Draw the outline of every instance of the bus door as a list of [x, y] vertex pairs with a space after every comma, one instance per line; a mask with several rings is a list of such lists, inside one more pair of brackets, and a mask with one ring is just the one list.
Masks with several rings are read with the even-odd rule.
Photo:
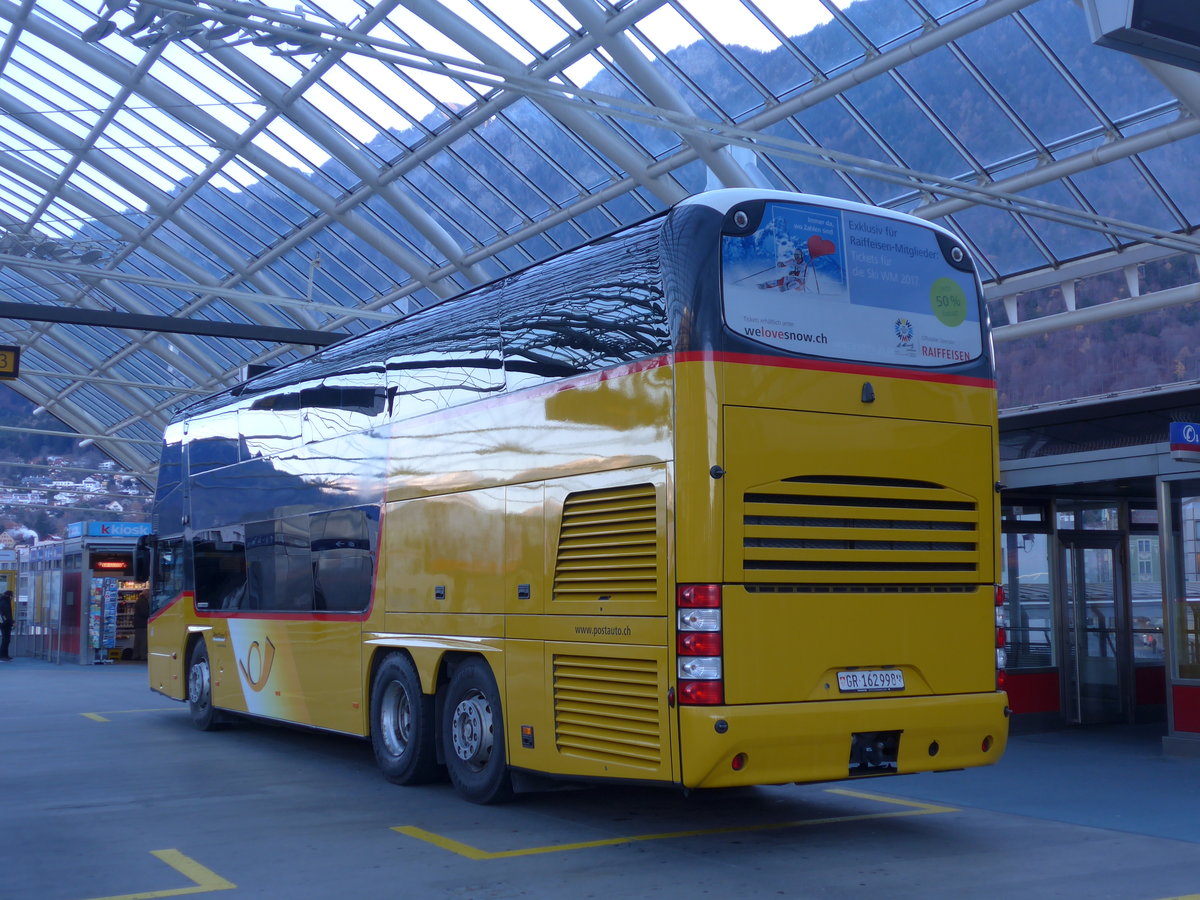
[[1131, 713], [1130, 698], [1132, 678], [1130, 626], [1119, 535], [1060, 534], [1060, 614], [1062, 619], [1064, 708], [1067, 720], [1080, 725], [1126, 721]]

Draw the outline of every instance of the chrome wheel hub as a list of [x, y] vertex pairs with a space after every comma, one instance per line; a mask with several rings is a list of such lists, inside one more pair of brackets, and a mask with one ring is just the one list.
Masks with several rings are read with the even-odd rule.
[[476, 769], [482, 769], [490, 758], [494, 744], [493, 717], [491, 707], [484, 695], [477, 690], [471, 692], [458, 703], [452, 715], [450, 731], [455, 754], [461, 760]]
[[413, 710], [407, 693], [399, 683], [393, 681], [384, 692], [381, 704], [381, 715], [382, 737], [389, 753], [398, 757], [406, 751], [412, 738]]
[[206, 659], [192, 665], [189, 672], [188, 685], [188, 700], [194, 705], [207, 705], [210, 694], [209, 669]]

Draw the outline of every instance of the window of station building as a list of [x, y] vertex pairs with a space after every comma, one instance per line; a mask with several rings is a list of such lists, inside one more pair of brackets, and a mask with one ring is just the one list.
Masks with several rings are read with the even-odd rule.
[[1055, 618], [1053, 614], [1050, 557], [1053, 536], [1047, 531], [1022, 531], [1008, 525], [1002, 535], [1002, 579], [1009, 622], [1007, 646], [1007, 668], [1014, 669], [1050, 667], [1056, 664]]
[[1162, 591], [1158, 536], [1134, 535], [1129, 536], [1129, 556], [1131, 568], [1130, 588], [1131, 596], [1131, 627], [1132, 655], [1136, 664], [1161, 665], [1165, 657], [1165, 638], [1162, 601]]
[[1121, 528], [1120, 507], [1117, 503], [1108, 503], [1060, 501], [1056, 513], [1057, 529], [1064, 530], [1114, 531]]
[[1049, 529], [1049, 513], [1047, 505], [1043, 503], [1034, 503], [1032, 504], [1011, 504], [1002, 506], [1002, 522], [1005, 528], [1023, 526], [1028, 530], [1041, 529]]
[[1141, 504], [1130, 504], [1130, 531], [1135, 532], [1157, 533], [1159, 522], [1158, 506]]
[[1174, 662], [1174, 676], [1180, 679], [1200, 680], [1200, 551], [1200, 481], [1189, 479], [1170, 483], [1171, 501], [1170, 519], [1172, 542], [1166, 592], [1168, 599], [1167, 607]]

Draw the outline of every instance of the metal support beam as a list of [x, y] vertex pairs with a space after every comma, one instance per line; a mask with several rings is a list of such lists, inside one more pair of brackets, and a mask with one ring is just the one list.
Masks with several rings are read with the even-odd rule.
[[242, 303], [262, 304], [303, 310], [307, 312], [321, 312], [348, 318], [361, 318], [374, 321], [388, 321], [396, 319], [397, 314], [367, 309], [324, 303], [305, 298], [252, 292], [247, 290], [148, 276], [135, 273], [84, 265], [23, 257], [0, 253], [0, 264], [16, 269], [31, 268], [73, 275], [86, 284], [104, 281], [124, 282], [207, 297], [217, 297]]
[[13, 426], [6, 426], [0, 425], [0, 432], [38, 434], [76, 439], [89, 440], [93, 442], [106, 441], [114, 441], [155, 446], [161, 446], [161, 441], [156, 441], [101, 434], [87, 434], [63, 431]]
[[1200, 284], [1189, 284], [1184, 286], [1065, 312], [1040, 317], [993, 329], [991, 333], [995, 344], [1030, 336], [1044, 334], [1077, 326], [1200, 301]]
[[320, 347], [329, 345], [345, 338], [344, 334], [289, 328], [127, 313], [81, 308], [67, 308], [35, 304], [0, 302], [0, 318], [106, 327], [148, 332], [174, 333], [266, 342], [301, 344]]
[[174, 394], [203, 396], [214, 392], [217, 387], [192, 387], [160, 383], [143, 382], [117, 378], [83, 374], [67, 370], [57, 371], [22, 367], [20, 375], [87, 383], [151, 391], [162, 391]]

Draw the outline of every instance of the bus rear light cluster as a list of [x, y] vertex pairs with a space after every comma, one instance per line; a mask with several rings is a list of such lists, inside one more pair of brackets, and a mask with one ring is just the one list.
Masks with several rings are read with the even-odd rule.
[[997, 585], [995, 589], [995, 625], [996, 681], [997, 689], [1004, 689], [1006, 685], [1006, 672], [1007, 658], [1006, 651], [1008, 620], [1008, 615], [1005, 603], [1005, 592], [1003, 586]]
[[723, 681], [722, 605], [721, 585], [706, 584], [701, 585], [680, 585], [677, 590], [677, 669], [679, 702], [683, 705], [719, 705], [724, 702]]

